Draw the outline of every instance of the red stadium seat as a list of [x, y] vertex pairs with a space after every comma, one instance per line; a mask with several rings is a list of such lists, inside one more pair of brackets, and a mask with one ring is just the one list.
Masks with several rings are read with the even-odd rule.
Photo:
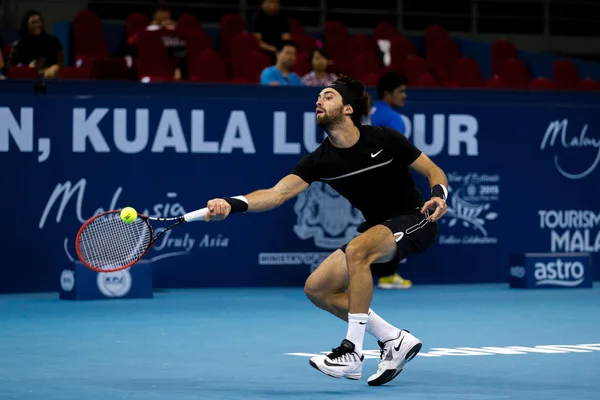
[[342, 23], [338, 21], [326, 21], [324, 28], [324, 38], [326, 46], [329, 39], [330, 40], [344, 39], [348, 38], [348, 32], [346, 26]]
[[566, 90], [571, 90], [576, 88], [579, 82], [579, 77], [577, 69], [574, 63], [568, 60], [561, 59], [554, 61], [552, 68], [552, 79], [554, 84], [557, 89]]
[[25, 66], [17, 66], [9, 68], [7, 75], [9, 79], [40, 79], [40, 76], [36, 69]]
[[290, 33], [291, 35], [300, 34], [305, 34], [305, 30], [304, 27], [300, 22], [293, 18], [289, 17], [288, 20], [289, 25], [290, 29]]
[[492, 70], [492, 74], [500, 74], [505, 63], [507, 61], [512, 58], [518, 58], [518, 54], [517, 49], [512, 43], [506, 40], [496, 40], [491, 44], [490, 51]]
[[385, 22], [380, 22], [382, 23], [377, 24], [374, 30], [373, 36], [375, 40], [391, 40], [395, 37], [399, 35], [397, 28], [393, 25], [389, 23]]
[[425, 55], [428, 60], [433, 52], [436, 46], [444, 39], [448, 38], [448, 33], [445, 28], [441, 26], [433, 24], [426, 28], [425, 33]]
[[478, 62], [474, 59], [467, 57], [463, 57], [455, 64], [454, 75], [454, 81], [462, 88], [476, 88], [483, 87], [484, 83], [484, 79]]
[[62, 68], [61, 69], [58, 74], [58, 78], [64, 80], [88, 80], [92, 79], [92, 72], [90, 68], [79, 68], [67, 66]]
[[531, 90], [551, 90], [555, 89], [555, 88], [552, 81], [546, 78], [542, 77], [538, 77], [533, 79], [529, 82], [528, 88]]
[[426, 61], [422, 57], [418, 56], [410, 56], [406, 59], [405, 66], [405, 73], [407, 80], [408, 78], [409, 85], [415, 84], [419, 76], [431, 72], [429, 67]]
[[253, 51], [262, 51], [257, 38], [253, 34], [247, 33], [240, 33], [234, 37], [231, 43], [231, 59], [232, 77], [246, 77], [245, 67], [250, 55]]
[[579, 90], [592, 91], [596, 91], [600, 90], [600, 83], [590, 78], [584, 78], [579, 81], [577, 85], [577, 89]]
[[197, 18], [193, 15], [188, 13], [182, 13], [177, 20], [177, 25], [178, 27], [189, 28], [202, 29], [202, 27], [200, 23]]
[[195, 27], [185, 28], [177, 27], [177, 33], [186, 41], [186, 54], [188, 62], [188, 68], [192, 70], [192, 65], [196, 60], [198, 54], [208, 49], [214, 48], [212, 39], [210, 35], [202, 29]]
[[513, 58], [511, 58], [505, 62], [501, 70], [500, 75], [505, 82], [508, 88], [517, 89], [524, 89], [528, 88], [531, 78], [527, 67], [523, 61]]
[[390, 66], [392, 70], [405, 74], [405, 65], [407, 57], [412, 56], [416, 56], [417, 54], [416, 50], [412, 42], [408, 38], [401, 36], [395, 36], [391, 41], [390, 53], [391, 57], [391, 64]]
[[412, 86], [419, 87], [438, 87], [440, 86], [438, 82], [434, 76], [432, 74], [428, 73], [424, 73], [419, 76], [415, 81], [414, 85]]
[[264, 69], [271, 66], [272, 64], [271, 58], [267, 55], [261, 50], [253, 50], [249, 55], [244, 65], [244, 73], [243, 77], [245, 77], [249, 83], [259, 83], [261, 74]]
[[128, 79], [128, 70], [126, 62], [124, 58], [113, 57], [109, 54], [102, 24], [99, 17], [94, 13], [88, 10], [81, 10], [74, 16], [73, 25], [74, 57], [76, 66], [80, 67], [89, 68], [94, 72], [95, 78], [102, 79]]
[[379, 79], [380, 79], [380, 75], [376, 73], [369, 73], [369, 74], [362, 76], [361, 80], [365, 86], [370, 86], [372, 87], [377, 86]]
[[375, 74], [380, 75], [381, 71], [381, 65], [379, 61], [374, 54], [358, 54], [353, 61], [351, 72], [353, 76], [359, 77], [367, 75], [371, 73]]
[[494, 89], [507, 89], [508, 87], [507, 83], [506, 82], [501, 76], [496, 74], [491, 77], [485, 82], [484, 86], [485, 88]]
[[356, 34], [351, 37], [349, 43], [350, 47], [351, 47], [354, 54], [363, 54], [376, 55], [376, 44], [373, 39], [369, 36], [364, 34]]
[[232, 41], [235, 36], [246, 31], [246, 25], [244, 19], [238, 14], [227, 14], [222, 17], [220, 24], [219, 41], [220, 39], [220, 51], [227, 61], [229, 61], [231, 57], [232, 45]]
[[75, 57], [105, 58], [110, 56], [100, 18], [94, 13], [88, 10], [82, 10], [75, 15], [73, 22], [73, 31], [74, 51]]
[[296, 44], [299, 53], [308, 53], [317, 47], [316, 40], [312, 37], [306, 34], [302, 33], [292, 33], [292, 39]]
[[457, 43], [450, 39], [446, 38], [439, 41], [439, 42], [436, 46], [432, 48], [432, 52], [428, 55], [427, 60], [430, 64], [432, 69], [437, 77], [438, 81], [442, 82], [451, 81], [453, 78], [454, 67], [461, 57], [461, 50]]
[[336, 73], [349, 73], [351, 66], [352, 53], [350, 47], [350, 38], [348, 34], [347, 29], [343, 24], [337, 21], [329, 21], [325, 24], [324, 33], [324, 41], [325, 49], [333, 63], [332, 66]]
[[189, 74], [189, 79], [192, 81], [219, 83], [224, 83], [229, 81], [229, 77], [228, 77], [225, 63], [221, 56], [213, 49], [209, 48], [199, 52], [191, 66]]
[[125, 27], [127, 40], [129, 45], [134, 45], [140, 32], [144, 31], [149, 24], [150, 26], [151, 20], [148, 16], [138, 12], [134, 12], [127, 17], [125, 21]]
[[302, 52], [297, 55], [295, 64], [291, 70], [301, 77], [307, 74], [311, 71], [310, 57], [310, 53], [306, 52]]

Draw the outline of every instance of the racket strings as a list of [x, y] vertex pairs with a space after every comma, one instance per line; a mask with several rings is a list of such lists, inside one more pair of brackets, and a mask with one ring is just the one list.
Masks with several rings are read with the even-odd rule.
[[79, 250], [84, 261], [92, 267], [102, 270], [114, 270], [129, 264], [141, 258], [146, 251], [152, 240], [152, 231], [146, 221], [140, 218], [130, 224], [125, 224], [120, 218], [119, 213], [108, 213], [97, 218], [86, 225], [79, 238]]

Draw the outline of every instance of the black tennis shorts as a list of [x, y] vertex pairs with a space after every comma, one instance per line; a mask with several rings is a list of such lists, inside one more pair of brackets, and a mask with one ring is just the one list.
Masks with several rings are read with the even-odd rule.
[[[426, 216], [431, 212], [427, 210], [426, 214], [421, 214], [419, 209], [414, 211], [410, 213], [399, 215], [379, 224], [388, 227], [392, 232], [395, 238], [397, 245], [397, 250], [396, 257], [389, 262], [372, 264], [371, 268], [373, 275], [380, 276], [388, 276], [393, 274], [397, 271], [398, 265], [402, 260], [416, 254], [422, 253], [434, 244], [438, 235], [438, 226], [437, 222], [431, 222], [426, 220]], [[358, 232], [364, 232], [369, 226], [361, 227]], [[345, 252], [347, 244], [341, 247], [341, 250]]]

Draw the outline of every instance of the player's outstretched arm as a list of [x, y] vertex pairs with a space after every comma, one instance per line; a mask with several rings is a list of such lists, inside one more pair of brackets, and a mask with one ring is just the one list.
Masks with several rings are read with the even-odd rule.
[[410, 166], [429, 180], [432, 196], [430, 200], [425, 203], [421, 211], [423, 214], [428, 209], [435, 209], [434, 213], [428, 217], [428, 220], [433, 221], [439, 220], [447, 211], [446, 200], [448, 196], [448, 192], [447, 190], [448, 184], [447, 177], [443, 170], [434, 163], [428, 156], [422, 153], [419, 156]]
[[211, 200], [207, 203], [208, 212], [205, 217], [205, 221], [213, 221], [225, 219], [231, 212], [264, 212], [276, 208], [288, 200], [296, 196], [308, 188], [309, 184], [296, 175], [290, 174], [281, 179], [275, 186], [269, 189], [258, 190], [244, 196], [237, 196], [229, 198], [219, 198]]
[[271, 189], [259, 190], [251, 193], [245, 196], [248, 201], [248, 212], [262, 212], [270, 210], [279, 206], [288, 200], [296, 196], [307, 189], [309, 184], [296, 175], [290, 174], [283, 178]]

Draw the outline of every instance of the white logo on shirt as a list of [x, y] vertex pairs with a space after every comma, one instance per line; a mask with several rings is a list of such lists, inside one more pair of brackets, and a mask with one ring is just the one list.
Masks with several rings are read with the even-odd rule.
[[382, 149], [376, 153], [371, 153], [371, 157], [374, 158], [384, 150]]
[[400, 232], [392, 234], [396, 237], [395, 240], [397, 242], [398, 242], [403, 238], [404, 234], [404, 232]]

